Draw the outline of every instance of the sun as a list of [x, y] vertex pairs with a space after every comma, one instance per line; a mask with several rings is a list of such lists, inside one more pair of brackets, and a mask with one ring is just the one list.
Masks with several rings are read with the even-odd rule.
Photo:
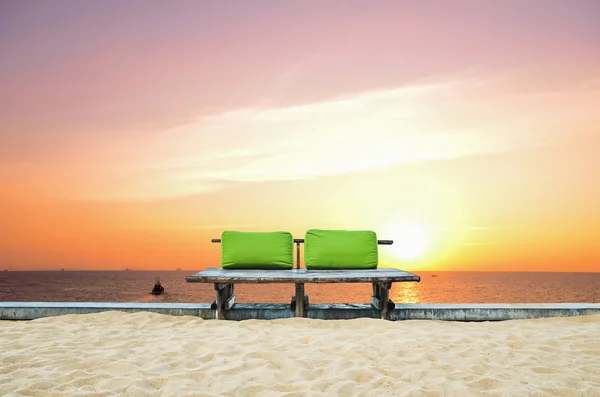
[[393, 245], [390, 247], [392, 252], [398, 257], [402, 259], [416, 259], [424, 254], [428, 246], [429, 240], [426, 232], [426, 228], [422, 225], [417, 223], [398, 223], [389, 227], [390, 238], [393, 240]]

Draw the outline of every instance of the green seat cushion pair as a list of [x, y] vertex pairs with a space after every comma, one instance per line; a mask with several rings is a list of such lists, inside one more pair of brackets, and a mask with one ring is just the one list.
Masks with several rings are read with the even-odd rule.
[[[326, 230], [308, 230], [305, 237], [305, 265], [307, 269], [370, 269], [377, 268], [378, 256], [377, 235], [372, 231]], [[222, 267], [226, 269], [292, 269], [294, 265], [293, 260], [293, 238], [290, 232], [250, 232], [224, 231], [221, 238], [222, 248]]]

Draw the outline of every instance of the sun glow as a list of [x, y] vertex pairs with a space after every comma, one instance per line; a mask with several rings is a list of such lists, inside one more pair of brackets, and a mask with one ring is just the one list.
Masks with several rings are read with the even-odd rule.
[[394, 242], [391, 248], [392, 253], [401, 259], [415, 259], [424, 254], [428, 246], [429, 240], [424, 226], [416, 223], [400, 223], [390, 226], [389, 231], [390, 235]]

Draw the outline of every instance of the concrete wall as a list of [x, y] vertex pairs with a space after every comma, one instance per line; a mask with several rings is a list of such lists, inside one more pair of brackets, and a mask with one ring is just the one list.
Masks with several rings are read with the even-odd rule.
[[[600, 314], [600, 303], [553, 303], [551, 304], [397, 304], [390, 316], [390, 320], [434, 320], [457, 321], [492, 321]], [[30, 320], [38, 318], [72, 314], [85, 314], [112, 311], [136, 312], [145, 311], [177, 316], [190, 315], [212, 320], [215, 316], [215, 311], [210, 309], [210, 304], [166, 303], [113, 303], [91, 302], [0, 302], [0, 320]], [[317, 319], [350, 319], [364, 317], [379, 318], [379, 312], [367, 304], [311, 304], [306, 317]], [[227, 312], [227, 318], [232, 320], [289, 318], [294, 316], [288, 304], [235, 304], [233, 308]]]
[[141, 303], [83, 302], [0, 302], [0, 320], [30, 320], [44, 317], [48, 317], [71, 314], [88, 314], [114, 310], [128, 312], [138, 312], [145, 311], [178, 316], [198, 316], [208, 319], [212, 318], [212, 311], [209, 304], [195, 304], [175, 303], [171, 304]]
[[397, 305], [395, 310], [391, 314], [391, 320], [429, 319], [434, 320], [465, 321], [496, 321], [518, 319], [526, 319], [600, 314], [600, 304], [576, 303], [552, 303], [550, 304], [413, 304]]

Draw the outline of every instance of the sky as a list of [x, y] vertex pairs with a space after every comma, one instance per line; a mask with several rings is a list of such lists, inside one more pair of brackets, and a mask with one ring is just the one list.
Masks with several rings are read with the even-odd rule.
[[100, 2], [7, 0], [0, 2], [0, 223], [0, 269], [26, 270], [61, 269], [199, 269], [220, 265], [220, 248], [209, 242], [224, 230], [257, 231], [286, 230], [299, 239], [311, 228], [375, 230], [380, 239], [394, 239], [394, 246], [380, 246], [380, 265], [414, 271], [600, 271], [600, 14], [599, 1], [467, 1], [206, 1], [108, 0]]

